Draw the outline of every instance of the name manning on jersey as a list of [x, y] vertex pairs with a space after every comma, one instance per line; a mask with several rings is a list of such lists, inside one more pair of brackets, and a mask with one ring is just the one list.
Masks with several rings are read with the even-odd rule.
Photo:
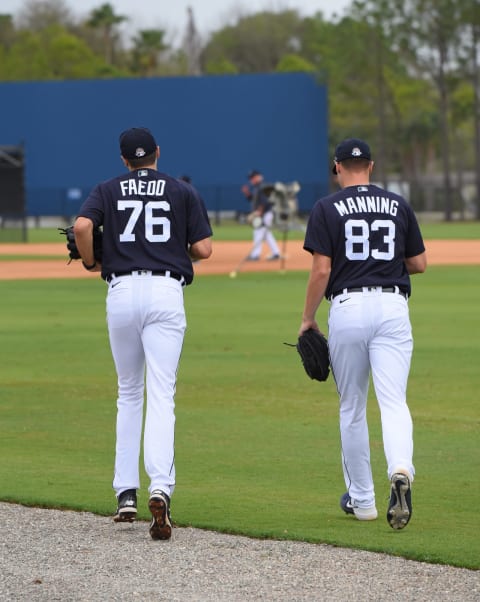
[[122, 192], [122, 196], [133, 196], [137, 195], [142, 196], [163, 196], [166, 182], [162, 179], [148, 180], [139, 180], [131, 178], [131, 179], [120, 181], [120, 187]]
[[342, 216], [357, 213], [382, 213], [396, 216], [398, 209], [398, 202], [387, 197], [373, 196], [357, 196], [355, 197], [349, 197], [344, 200], [334, 203], [337, 212]]

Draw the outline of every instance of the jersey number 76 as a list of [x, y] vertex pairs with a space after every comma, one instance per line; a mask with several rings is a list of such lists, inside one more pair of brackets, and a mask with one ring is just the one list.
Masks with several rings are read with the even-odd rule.
[[[119, 211], [132, 210], [124, 230], [120, 235], [120, 242], [134, 242], [136, 238], [134, 230], [138, 220], [143, 218], [145, 221], [145, 237], [150, 242], [167, 242], [170, 238], [170, 219], [164, 215], [160, 216], [154, 216], [154, 209], [170, 212], [170, 204], [166, 201], [150, 201], [145, 204], [139, 200], [117, 200], [117, 207]], [[160, 233], [154, 233], [154, 228], [156, 232], [160, 231]]]

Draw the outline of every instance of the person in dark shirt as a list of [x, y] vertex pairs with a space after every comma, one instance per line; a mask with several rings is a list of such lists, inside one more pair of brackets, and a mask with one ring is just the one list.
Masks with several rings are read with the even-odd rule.
[[268, 261], [280, 260], [280, 251], [272, 230], [274, 218], [274, 203], [270, 201], [264, 190], [263, 185], [264, 177], [258, 170], [251, 170], [248, 175], [248, 184], [244, 184], [241, 189], [246, 198], [251, 204], [251, 211], [249, 217], [253, 227], [253, 246], [248, 257], [248, 261], [256, 261], [260, 259], [263, 243], [266, 242], [269, 248], [271, 253], [267, 258]]
[[[107, 302], [107, 320], [110, 344], [118, 379], [115, 464], [113, 486], [118, 501], [114, 522], [134, 521], [137, 510], [137, 491], [140, 487], [139, 464], [143, 416], [145, 381], [146, 385], [146, 410], [143, 437], [145, 470], [149, 478], [149, 508], [152, 515], [150, 534], [153, 539], [169, 539], [171, 535], [170, 501], [175, 487], [174, 443], [174, 401], [177, 371], [186, 327], [183, 293], [185, 286], [191, 284], [194, 276], [192, 260], [208, 259], [212, 252], [211, 238], [212, 232], [204, 202], [192, 186], [157, 170], [159, 148], [151, 132], [145, 128], [130, 128], [120, 135], [120, 153], [127, 173], [96, 185], [83, 204], [74, 225], [75, 238], [85, 270], [99, 272], [108, 285]], [[92, 239], [94, 227], [103, 227], [103, 252], [101, 265], [96, 262], [93, 253]]]
[[314, 316], [324, 296], [329, 301], [328, 336], [331, 364], [340, 399], [340, 423], [343, 473], [347, 491], [340, 500], [341, 509], [361, 520], [375, 520], [377, 515], [371, 467], [366, 408], [370, 374], [372, 378], [380, 410], [390, 492], [387, 520], [393, 529], [402, 529], [409, 521], [412, 513], [411, 486], [414, 477], [412, 421], [406, 398], [407, 383], [413, 346], [408, 301], [411, 292], [410, 275], [426, 270], [426, 252], [419, 227], [411, 206], [399, 195], [369, 183], [374, 164], [368, 144], [358, 139], [348, 139], [341, 142], [336, 149], [333, 171], [342, 190], [317, 201], [310, 214], [303, 246], [313, 257], [299, 334], [311, 328], [320, 331]]

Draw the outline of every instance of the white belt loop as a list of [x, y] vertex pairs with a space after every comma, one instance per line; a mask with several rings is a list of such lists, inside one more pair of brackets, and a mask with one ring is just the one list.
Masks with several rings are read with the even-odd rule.
[[165, 273], [165, 277], [166, 277], [170, 278], [171, 274], [170, 270], [166, 270]]

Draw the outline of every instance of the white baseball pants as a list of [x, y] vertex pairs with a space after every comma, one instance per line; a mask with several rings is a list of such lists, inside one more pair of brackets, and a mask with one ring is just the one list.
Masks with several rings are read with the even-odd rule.
[[154, 276], [147, 272], [137, 275], [121, 276], [112, 280], [109, 285], [107, 299], [107, 321], [111, 348], [118, 378], [115, 469], [113, 487], [117, 495], [127, 489], [140, 489], [139, 464], [143, 418], [145, 378], [146, 374], [146, 405], [144, 435], [144, 459], [145, 469], [150, 479], [149, 492], [159, 489], [171, 496], [175, 487], [174, 438], [175, 423], [174, 404], [177, 368], [179, 363], [186, 326], [182, 287], [180, 282], [168, 277]]
[[249, 257], [259, 258], [261, 253], [263, 242], [265, 241], [269, 247], [272, 255], [280, 255], [280, 251], [271, 229], [273, 223], [274, 215], [273, 211], [268, 211], [263, 216], [263, 224], [261, 227], [254, 229], [253, 236], [253, 247]]
[[366, 410], [370, 372], [380, 410], [384, 451], [387, 463], [388, 479], [400, 468], [406, 469], [414, 478], [412, 420], [406, 401], [407, 383], [413, 346], [411, 327], [407, 300], [401, 294], [384, 292], [380, 290], [368, 291], [343, 294], [332, 299], [329, 315], [329, 345], [332, 368], [340, 398], [340, 426], [343, 473], [348, 492], [358, 506], [367, 508], [375, 504], [374, 486], [370, 462], [370, 449]]

